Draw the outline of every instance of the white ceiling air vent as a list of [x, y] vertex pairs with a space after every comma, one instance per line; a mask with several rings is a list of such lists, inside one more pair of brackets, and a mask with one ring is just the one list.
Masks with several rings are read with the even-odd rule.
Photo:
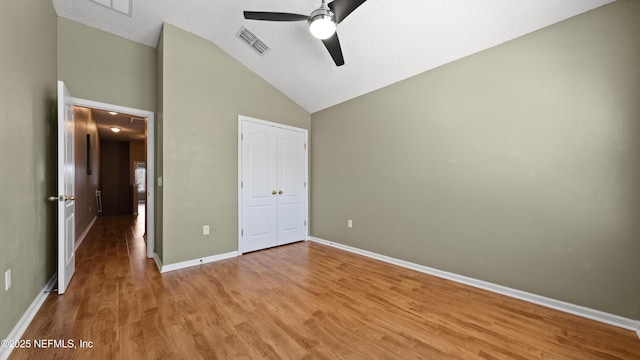
[[259, 39], [251, 32], [244, 27], [241, 27], [239, 31], [236, 35], [239, 38], [249, 46], [255, 50], [259, 55], [263, 55], [271, 49], [263, 42]]
[[132, 0], [91, 0], [89, 1], [106, 7], [117, 12], [130, 16], [132, 15]]

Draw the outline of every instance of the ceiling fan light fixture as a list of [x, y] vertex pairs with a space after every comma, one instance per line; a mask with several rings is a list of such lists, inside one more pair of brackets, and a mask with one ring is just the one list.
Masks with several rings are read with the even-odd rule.
[[330, 9], [321, 7], [313, 12], [309, 18], [309, 29], [312, 35], [317, 38], [322, 40], [330, 38], [336, 31], [337, 26], [334, 15]]
[[121, 131], [121, 128], [117, 127], [110, 127], [110, 130], [115, 133], [117, 133]]
[[248, 20], [287, 22], [307, 21], [310, 33], [316, 38], [321, 40], [336, 66], [341, 66], [345, 63], [338, 35], [336, 32], [337, 26], [340, 23], [367, 0], [333, 0], [327, 6], [327, 0], [321, 0], [321, 5], [308, 16], [302, 14], [279, 12], [249, 11], [243, 11], [244, 18]]

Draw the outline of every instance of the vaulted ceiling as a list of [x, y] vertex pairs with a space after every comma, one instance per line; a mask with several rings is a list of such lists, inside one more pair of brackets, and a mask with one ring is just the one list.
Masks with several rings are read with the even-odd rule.
[[[58, 15], [152, 47], [157, 46], [162, 23], [167, 22], [211, 41], [311, 113], [315, 112], [510, 40], [611, 2], [604, 0], [368, 0], [338, 25], [338, 33], [346, 64], [337, 68], [322, 43], [310, 34], [306, 22], [276, 22], [245, 20], [242, 10], [282, 12], [309, 14], [321, 5], [319, 0], [52, 0]], [[261, 56], [236, 36], [242, 26], [247, 28], [271, 49]], [[118, 10], [131, 10], [128, 15], [100, 4], [112, 5]]]

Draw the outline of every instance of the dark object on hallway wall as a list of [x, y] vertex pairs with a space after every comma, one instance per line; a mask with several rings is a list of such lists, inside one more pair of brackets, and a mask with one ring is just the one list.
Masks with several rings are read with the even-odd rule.
[[92, 173], [92, 154], [91, 135], [87, 133], [86, 138], [86, 146], [87, 160], [87, 164], [86, 171], [87, 175], [91, 175]]

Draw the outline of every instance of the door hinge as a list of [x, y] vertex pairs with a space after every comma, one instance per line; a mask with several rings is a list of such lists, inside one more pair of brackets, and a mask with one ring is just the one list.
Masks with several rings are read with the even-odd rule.
[[307, 222], [305, 219], [304, 224], [305, 228], [307, 226]]
[[307, 145], [306, 142], [304, 145], [304, 149], [307, 149]]
[[306, 189], [307, 185], [307, 182], [304, 182], [304, 186]]
[[241, 140], [243, 140], [243, 133], [241, 133]]
[[243, 236], [243, 230], [241, 230], [241, 236]]
[[241, 188], [243, 188], [243, 181], [241, 181]]

